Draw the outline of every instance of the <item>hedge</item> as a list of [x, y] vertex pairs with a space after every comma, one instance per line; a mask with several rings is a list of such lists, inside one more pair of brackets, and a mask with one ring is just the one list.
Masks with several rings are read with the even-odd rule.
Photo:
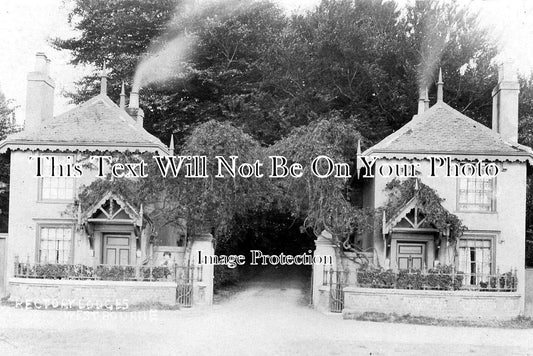
[[402, 270], [395, 272], [391, 270], [375, 269], [358, 270], [357, 275], [357, 284], [363, 287], [380, 288], [413, 289], [419, 290], [426, 289], [455, 290], [460, 289], [462, 285], [464, 277], [463, 272], [458, 272], [454, 274], [451, 266], [441, 266], [429, 270], [425, 273], [419, 270]]
[[97, 266], [96, 268], [79, 264], [78, 265], [58, 264], [44, 264], [32, 265], [20, 264], [17, 273], [19, 277], [31, 277], [47, 279], [85, 279], [108, 280], [118, 281], [133, 280], [158, 280], [165, 279], [172, 274], [170, 270], [167, 266], [153, 266], [150, 270], [150, 266], [140, 266], [138, 275], [136, 266], [124, 266], [102, 265]]

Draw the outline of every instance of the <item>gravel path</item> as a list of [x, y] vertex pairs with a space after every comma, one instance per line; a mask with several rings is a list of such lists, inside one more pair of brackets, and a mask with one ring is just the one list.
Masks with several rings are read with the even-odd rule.
[[533, 355], [533, 330], [444, 327], [366, 322], [342, 320], [341, 315], [322, 315], [305, 306], [302, 280], [295, 274], [278, 271], [276, 276], [258, 278], [249, 282], [244, 290], [225, 302], [209, 308], [198, 308], [180, 311], [106, 312], [83, 313], [70, 311], [30, 310], [16, 309], [12, 307], [0, 306], [0, 355], [464, 355]]

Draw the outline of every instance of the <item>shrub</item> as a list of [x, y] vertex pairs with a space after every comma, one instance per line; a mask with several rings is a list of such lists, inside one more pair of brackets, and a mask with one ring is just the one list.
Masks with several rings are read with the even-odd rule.
[[236, 284], [239, 280], [239, 271], [235, 268], [229, 268], [225, 265], [214, 265], [214, 290], [224, 286]]
[[132, 266], [111, 266], [101, 265], [96, 267], [96, 275], [98, 279], [107, 280], [112, 280], [116, 281], [129, 280], [135, 279], [135, 268]]
[[392, 270], [386, 270], [371, 268], [364, 270], [358, 270], [358, 283], [362, 286], [382, 288], [392, 288], [396, 282], [396, 276]]
[[420, 273], [422, 272], [418, 270], [414, 271], [404, 270], [399, 270], [398, 277], [396, 283], [396, 287], [399, 289], [423, 289], [422, 286], [425, 285], [425, 276]]
[[151, 272], [151, 279], [153, 280], [166, 279], [171, 273], [169, 267], [165, 266], [155, 266], [150, 269], [150, 267], [143, 266], [142, 273], [144, 279], [146, 280], [150, 280], [150, 270]]
[[526, 266], [529, 267], [533, 267], [533, 240], [531, 240], [526, 241]]
[[116, 281], [141, 279], [148, 280], [158, 280], [165, 279], [171, 274], [171, 270], [165, 266], [154, 266], [151, 270], [149, 266], [140, 266], [140, 275], [138, 276], [135, 266], [124, 266], [100, 265], [95, 268], [79, 264], [75, 265], [46, 263], [37, 265], [21, 264], [19, 268], [19, 273], [24, 276], [48, 279], [89, 279], [112, 280]]
[[77, 265], [55, 264], [47, 263], [45, 264], [39, 264], [32, 267], [24, 268], [23, 273], [29, 276], [34, 276], [40, 278], [53, 279], [82, 278], [94, 278], [94, 268], [82, 265]]
[[451, 266], [441, 266], [428, 270], [426, 274], [419, 270], [402, 270], [395, 272], [391, 270], [387, 270], [372, 268], [362, 270], [358, 270], [357, 279], [359, 285], [363, 287], [382, 288], [413, 289], [419, 290], [424, 289], [456, 290], [461, 288], [464, 276], [462, 272], [457, 272], [452, 278], [453, 270]]

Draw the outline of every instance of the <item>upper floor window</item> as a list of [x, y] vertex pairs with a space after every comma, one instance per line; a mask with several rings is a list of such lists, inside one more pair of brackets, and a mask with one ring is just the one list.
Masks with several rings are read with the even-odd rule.
[[39, 255], [38, 259], [40, 263], [49, 263], [62, 264], [71, 262], [72, 246], [72, 240], [73, 230], [71, 226], [41, 226], [39, 232]]
[[496, 210], [495, 187], [495, 178], [459, 178], [458, 189], [458, 210], [468, 212], [493, 212]]
[[[40, 191], [40, 200], [72, 200], [74, 197], [74, 191], [75, 185], [73, 177], [50, 177], [51, 173], [51, 161], [47, 159], [43, 165], [43, 177], [41, 178]], [[70, 164], [74, 162], [74, 157], [65, 155], [54, 155], [55, 166]]]

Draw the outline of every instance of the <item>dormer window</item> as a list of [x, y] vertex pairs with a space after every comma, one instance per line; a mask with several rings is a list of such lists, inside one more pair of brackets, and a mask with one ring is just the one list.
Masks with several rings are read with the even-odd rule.
[[458, 211], [463, 212], [486, 212], [488, 213], [497, 211], [496, 210], [495, 178], [459, 178], [458, 181], [458, 204], [457, 202]]

